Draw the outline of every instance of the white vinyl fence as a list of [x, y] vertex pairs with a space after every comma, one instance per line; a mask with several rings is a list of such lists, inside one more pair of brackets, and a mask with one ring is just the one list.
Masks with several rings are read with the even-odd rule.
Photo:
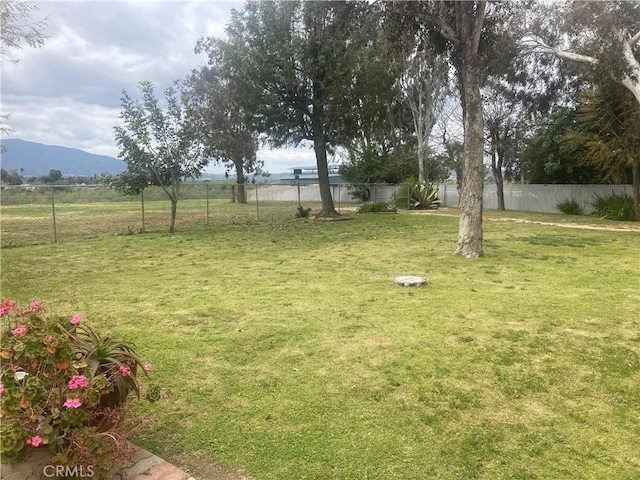
[[[575, 200], [582, 208], [586, 215], [594, 211], [592, 204], [598, 196], [603, 197], [615, 194], [632, 196], [632, 185], [554, 185], [510, 184], [504, 186], [505, 206], [507, 210], [514, 210], [547, 213], [558, 213], [557, 204], [566, 200]], [[259, 201], [298, 201], [298, 186], [278, 185], [268, 185], [259, 188]], [[377, 184], [356, 185], [359, 190], [366, 190], [370, 202], [392, 202], [399, 185]], [[439, 197], [444, 207], [458, 207], [459, 199], [456, 185], [452, 184], [439, 185]], [[362, 202], [354, 196], [349, 192], [355, 188], [349, 188], [345, 185], [335, 185], [331, 187], [335, 205]], [[321, 201], [318, 185], [304, 185], [300, 187], [300, 203]], [[483, 202], [484, 208], [497, 209], [496, 184], [488, 184], [484, 186]], [[255, 191], [248, 191], [249, 199], [255, 201]]]

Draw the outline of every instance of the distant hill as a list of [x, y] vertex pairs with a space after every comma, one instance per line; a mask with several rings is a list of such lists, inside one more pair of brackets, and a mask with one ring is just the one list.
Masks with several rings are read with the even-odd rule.
[[61, 171], [64, 176], [91, 176], [106, 172], [115, 175], [122, 172], [126, 169], [126, 164], [121, 160], [108, 156], [92, 154], [78, 149], [48, 145], [16, 139], [2, 139], [1, 144], [7, 150], [0, 156], [0, 164], [2, 168], [8, 171], [16, 170], [24, 176], [47, 176], [52, 169]]

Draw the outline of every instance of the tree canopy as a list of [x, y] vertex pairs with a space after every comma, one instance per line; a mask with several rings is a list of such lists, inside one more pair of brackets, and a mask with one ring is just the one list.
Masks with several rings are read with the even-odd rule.
[[120, 156], [127, 164], [127, 169], [116, 183], [129, 193], [140, 193], [147, 185], [156, 185], [161, 187], [171, 201], [171, 216], [169, 232], [174, 233], [176, 214], [181, 182], [185, 179], [199, 176], [207, 162], [201, 151], [201, 145], [192, 116], [187, 115], [184, 96], [179, 96], [174, 87], [168, 87], [165, 91], [166, 108], [162, 108], [154, 92], [154, 85], [147, 80], [139, 83], [142, 99], [134, 101], [124, 89], [121, 100], [121, 125], [114, 127], [116, 144], [120, 147]]
[[[226, 74], [238, 84], [238, 101], [245, 111], [251, 128], [264, 135], [272, 146], [298, 145], [304, 142], [313, 145], [318, 171], [323, 215], [336, 215], [328, 179], [328, 164], [327, 153], [339, 146], [348, 144], [358, 131], [360, 113], [367, 108], [364, 103], [371, 95], [370, 69], [377, 64], [366, 53], [372, 46], [368, 35], [374, 25], [368, 23], [373, 17], [366, 14], [372, 8], [367, 2], [289, 1], [248, 1], [242, 10], [235, 12], [227, 29], [228, 39], [223, 46], [227, 60]], [[373, 87], [384, 91], [384, 78], [379, 78]], [[369, 90], [365, 96], [365, 85]]]

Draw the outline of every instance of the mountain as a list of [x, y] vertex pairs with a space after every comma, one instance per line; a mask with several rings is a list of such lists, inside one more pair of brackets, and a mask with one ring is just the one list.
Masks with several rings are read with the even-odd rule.
[[2, 139], [1, 144], [7, 150], [1, 154], [0, 161], [1, 167], [8, 171], [16, 170], [24, 176], [47, 176], [52, 169], [61, 171], [64, 176], [91, 176], [106, 172], [116, 175], [126, 169], [126, 163], [113, 157], [93, 154], [77, 149], [58, 146], [47, 145], [16, 139]]

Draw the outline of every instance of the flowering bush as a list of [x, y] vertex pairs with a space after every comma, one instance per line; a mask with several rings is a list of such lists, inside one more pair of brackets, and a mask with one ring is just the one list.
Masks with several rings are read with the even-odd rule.
[[[84, 323], [81, 315], [77, 314], [70, 318], [50, 317], [39, 302], [32, 302], [28, 309], [19, 309], [11, 299], [0, 303], [0, 316], [3, 322], [0, 349], [2, 368], [0, 388], [0, 400], [2, 415], [0, 453], [4, 462], [19, 462], [25, 458], [30, 448], [50, 448], [55, 455], [54, 462], [61, 465], [90, 466], [97, 472], [107, 472], [125, 451], [126, 434], [130, 432], [131, 421], [125, 421], [126, 400], [131, 392], [140, 398], [140, 386], [137, 373], [151, 371], [151, 364], [143, 365], [129, 343], [117, 341], [94, 330]], [[156, 389], [146, 396], [150, 400], [157, 400], [158, 394]]]

